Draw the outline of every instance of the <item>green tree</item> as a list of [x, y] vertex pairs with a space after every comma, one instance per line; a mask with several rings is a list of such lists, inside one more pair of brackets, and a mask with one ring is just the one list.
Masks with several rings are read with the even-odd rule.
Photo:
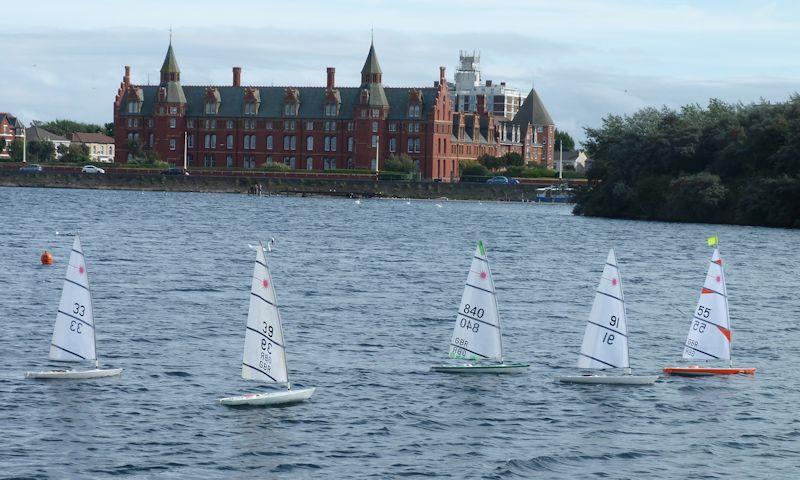
[[84, 123], [65, 119], [57, 119], [52, 121], [41, 123], [40, 127], [55, 134], [70, 138], [72, 134], [76, 132], [83, 133], [87, 133], [106, 132], [101, 125]]
[[416, 167], [412, 158], [404, 153], [397, 156], [391, 154], [389, 158], [387, 158], [384, 164], [384, 170], [393, 172], [412, 173]]
[[489, 171], [486, 166], [473, 160], [462, 160], [459, 165], [461, 181], [469, 182], [472, 181], [482, 181], [489, 176]]
[[7, 144], [7, 143], [6, 139], [2, 138], [0, 138], [0, 153], [4, 152], [6, 148]]
[[67, 149], [66, 153], [61, 156], [61, 161], [65, 163], [78, 164], [83, 164], [91, 162], [89, 147], [83, 144], [71, 143]]
[[575, 149], [575, 144], [574, 140], [568, 132], [555, 129], [555, 141], [554, 146], [557, 150], [559, 147], [559, 142], [562, 142], [562, 146], [564, 151], [571, 151]]
[[104, 123], [104, 133], [109, 136], [113, 138], [114, 136], [114, 122]]
[[30, 140], [27, 145], [27, 153], [28, 161], [34, 162], [47, 163], [51, 162], [55, 160], [55, 147], [52, 142], [45, 140]]
[[16, 162], [23, 162], [23, 150], [24, 148], [22, 140], [14, 139], [9, 146], [8, 149], [11, 161]]
[[510, 167], [517, 166], [524, 166], [524, 159], [521, 154], [514, 152], [507, 152], [503, 157], [503, 162], [506, 166]]
[[485, 167], [490, 171], [494, 171], [502, 167], [506, 166], [505, 161], [503, 157], [496, 157], [488, 154], [484, 154], [477, 158], [478, 163], [479, 163]]

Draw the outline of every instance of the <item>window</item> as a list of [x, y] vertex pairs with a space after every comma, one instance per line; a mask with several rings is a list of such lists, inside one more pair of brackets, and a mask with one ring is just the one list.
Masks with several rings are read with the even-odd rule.
[[171, 138], [169, 142], [170, 150], [174, 151], [175, 149], [176, 151], [176, 139], [172, 138]]
[[413, 153], [414, 151], [414, 140], [410, 138], [407, 141], [407, 152], [409, 153]]
[[[148, 143], [150, 147], [153, 147], [154, 145], [154, 135], [153, 133], [149, 133], [148, 138]], [[191, 135], [188, 137], [192, 137]], [[189, 143], [188, 141], [187, 139], [187, 143]], [[192, 146], [194, 145], [190, 145], [188, 146]]]
[[131, 101], [129, 102], [128, 103], [128, 113], [139, 113], [140, 111], [139, 103], [135, 101]]
[[314, 127], [314, 122], [312, 121], [307, 121], [306, 124], [306, 130], [311, 131], [313, 131]]
[[[194, 134], [188, 134], [187, 137], [187, 145], [189, 148], [193, 148], [194, 146]], [[151, 140], [151, 146], [153, 142], [152, 141], [153, 134], [152, 133], [150, 134]]]
[[352, 158], [348, 158], [347, 161], [347, 168], [349, 169], [353, 169], [354, 167], [354, 163]]
[[313, 151], [314, 145], [314, 139], [312, 136], [308, 136], [306, 140], [306, 150], [310, 152], [311, 151]]
[[372, 131], [373, 133], [377, 133], [378, 131], [378, 122], [372, 122]]
[[253, 155], [245, 155], [244, 158], [244, 168], [250, 169], [254, 169], [256, 167], [255, 158]]
[[379, 118], [379, 113], [380, 113], [379, 109], [372, 109], [372, 118]]
[[170, 106], [169, 111], [170, 115], [177, 115], [178, 111], [178, 108], [175, 106]]
[[205, 154], [204, 157], [204, 166], [207, 167], [214, 167], [215, 163], [213, 154]]
[[337, 148], [337, 141], [336, 137], [330, 137], [331, 142], [330, 143], [330, 151], [331, 151], [335, 152]]
[[283, 146], [284, 150], [296, 150], [296, 136], [292, 135], [284, 135], [283, 140]]
[[324, 137], [324, 151], [328, 152], [330, 149], [331, 137], [326, 137], [328, 136]]
[[409, 106], [408, 116], [411, 118], [419, 118], [420, 116], [421, 108], [419, 104], [415, 104]]
[[268, 150], [272, 150], [273, 148], [273, 137], [272, 135], [268, 135], [266, 138], [266, 147]]
[[336, 122], [334, 121], [326, 121], [325, 124], [325, 131], [336, 131]]
[[266, 165], [273, 165], [273, 160], [272, 156], [267, 156], [266, 159]]
[[421, 140], [418, 138], [414, 140], [414, 153], [420, 153], [421, 147]]
[[283, 149], [285, 150], [289, 150], [290, 142], [290, 136], [286, 135], [284, 135], [283, 140]]
[[204, 137], [204, 148], [208, 149], [211, 148], [212, 145], [211, 140], [211, 136], [210, 134], [206, 134]]
[[291, 150], [296, 150], [296, 136], [292, 135], [290, 141], [290, 146]]
[[234, 121], [232, 120], [227, 120], [226, 123], [226, 128], [229, 129], [233, 129], [234, 127]]
[[176, 118], [172, 117], [170, 118], [169, 119], [169, 127], [172, 129], [176, 128]]
[[372, 135], [372, 147], [377, 147], [378, 145], [378, 135]]
[[[148, 128], [152, 128], [153, 126], [153, 120], [151, 119], [147, 119], [146, 122], [146, 124]], [[190, 121], [191, 125], [191, 127], [194, 127], [194, 121]]]
[[393, 152], [392, 153], [396, 152], [396, 139], [394, 138], [390, 138], [389, 141], [389, 152]]
[[245, 135], [244, 138], [243, 147], [245, 150], [249, 150], [250, 148], [250, 135]]
[[326, 103], [325, 108], [325, 115], [328, 116], [333, 116], [337, 115], [337, 104], [333, 103]]
[[295, 169], [296, 163], [296, 158], [294, 157], [284, 157], [283, 160], [284, 164], [292, 169]]
[[159, 108], [159, 115], [163, 115], [165, 114], [165, 110], [163, 106], [162, 106], [160, 107]]
[[325, 158], [324, 161], [324, 170], [335, 170], [336, 168], [336, 159], [334, 158]]
[[216, 102], [209, 101], [205, 103], [205, 114], [210, 115], [216, 114], [217, 109], [216, 108]]
[[226, 166], [227, 168], [231, 168], [235, 165], [234, 164], [233, 156], [229, 154], [226, 157]]
[[288, 130], [290, 131], [295, 130], [296, 126], [296, 125], [295, 121], [287, 121], [285, 122], [284, 123], [284, 130]]
[[354, 129], [354, 122], [348, 122], [347, 127], [347, 131], [353, 131]]
[[307, 157], [306, 162], [306, 169], [309, 170], [313, 170], [313, 161], [312, 157]]
[[353, 137], [348, 137], [347, 142], [347, 150], [348, 152], [352, 152], [354, 147], [354, 141]]
[[286, 103], [284, 109], [284, 114], [288, 116], [296, 116], [298, 111], [297, 104], [295, 103]]
[[[187, 128], [194, 128], [195, 126], [195, 120], [191, 119], [192, 120], [187, 120]], [[150, 120], [148, 120], [149, 126], [152, 126], [152, 121]]]
[[256, 110], [257, 110], [255, 102], [246, 102], [245, 105], [245, 112], [243, 112], [247, 115], [252, 115], [256, 114]]
[[193, 154], [187, 154], [187, 164], [192, 165], [193, 165]]
[[232, 149], [234, 141], [233, 136], [232, 134], [228, 134], [226, 137], [226, 146], [228, 149]]
[[394, 123], [389, 123], [388, 127], [390, 132], [396, 132], [397, 130], [397, 124], [393, 122]]
[[265, 128], [268, 129], [272, 129], [273, 127], [273, 125], [272, 121], [267, 121], [265, 124]]
[[539, 126], [537, 130], [538, 133], [542, 133], [543, 131], [543, 127]]
[[360, 112], [360, 117], [362, 118], [366, 118], [368, 113], [367, 110], [362, 109]]

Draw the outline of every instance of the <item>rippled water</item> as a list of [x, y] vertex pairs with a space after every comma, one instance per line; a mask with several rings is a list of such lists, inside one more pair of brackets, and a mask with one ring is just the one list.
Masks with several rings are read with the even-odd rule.
[[[800, 459], [798, 359], [800, 352], [798, 231], [742, 227], [631, 222], [574, 217], [567, 207], [484, 203], [366, 200], [360, 205], [343, 199], [1, 188], [0, 193], [0, 319], [4, 329], [0, 345], [0, 475], [61, 478], [119, 476], [174, 478], [387, 478], [407, 476], [450, 478], [796, 478]], [[689, 322], [683, 314], [694, 307], [710, 253], [703, 240], [715, 232], [721, 237], [733, 320], [735, 364], [759, 367], [756, 377], [665, 379], [650, 387], [569, 386], [553, 382], [556, 375], [572, 372], [595, 287], [609, 246], [616, 246], [628, 302], [633, 369], [639, 373], [654, 373], [678, 359]], [[215, 403], [220, 396], [264, 389], [239, 377], [253, 253], [246, 245], [272, 236], [278, 241], [270, 260], [284, 319], [290, 372], [295, 385], [318, 387], [312, 401], [283, 409], [228, 409]], [[443, 359], [476, 240], [484, 239], [497, 286], [507, 360], [531, 362], [530, 372], [524, 375], [464, 377], [428, 373], [428, 366]], [[69, 382], [24, 380], [24, 370], [48, 366], [47, 351], [71, 239], [55, 236], [54, 231], [80, 230], [93, 288], [99, 352], [103, 365], [125, 367], [122, 378]], [[43, 248], [54, 251], [55, 267], [36, 266]]]

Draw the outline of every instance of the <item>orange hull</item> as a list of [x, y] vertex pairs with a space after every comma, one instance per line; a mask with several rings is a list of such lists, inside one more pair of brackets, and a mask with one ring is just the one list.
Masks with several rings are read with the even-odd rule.
[[723, 375], [747, 374], [754, 375], [757, 369], [752, 367], [746, 368], [728, 368], [724, 367], [720, 368], [695, 366], [689, 366], [685, 367], [667, 367], [663, 369], [663, 372], [668, 375], [689, 376], [700, 376]]

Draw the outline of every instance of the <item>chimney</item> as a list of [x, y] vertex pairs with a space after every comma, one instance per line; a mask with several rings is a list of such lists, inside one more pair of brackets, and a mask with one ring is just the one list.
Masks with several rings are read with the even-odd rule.
[[446, 83], [445, 78], [445, 69], [444, 65], [439, 67], [440, 71], [440, 84], [444, 85]]
[[241, 67], [233, 67], [232, 71], [233, 75], [233, 86], [236, 87], [240, 87], [241, 85]]
[[335, 68], [333, 67], [327, 67], [326, 72], [327, 70], [327, 89], [332, 91], [335, 87]]
[[501, 82], [501, 86], [505, 86], [506, 84], [506, 82]]
[[130, 66], [126, 66], [124, 67], [125, 71], [125, 74], [123, 80], [124, 84], [128, 85], [129, 83], [130, 85], [130, 72], [131, 68]]
[[485, 95], [477, 95], [476, 97], [477, 113], [480, 115], [484, 115], [486, 112], [486, 108]]

